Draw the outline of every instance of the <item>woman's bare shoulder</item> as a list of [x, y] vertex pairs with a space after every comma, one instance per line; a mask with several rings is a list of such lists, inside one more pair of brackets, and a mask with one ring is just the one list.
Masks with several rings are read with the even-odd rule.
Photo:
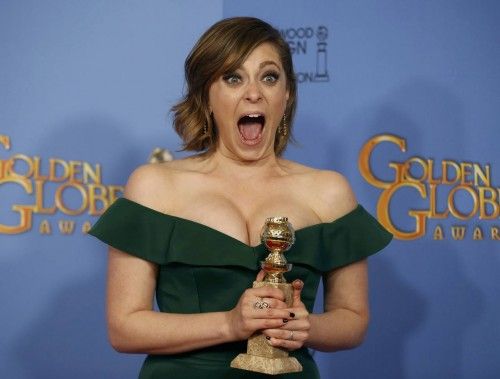
[[316, 197], [318, 201], [317, 205], [322, 218], [326, 221], [332, 221], [350, 212], [356, 207], [357, 203], [355, 195], [348, 180], [341, 174], [337, 172], [328, 170], [318, 170], [315, 175], [312, 185], [316, 193]]
[[341, 173], [331, 170], [323, 170], [310, 167], [291, 161], [286, 161], [284, 166], [289, 168], [290, 175], [295, 177], [294, 180], [306, 194], [307, 198], [311, 200], [311, 205], [323, 222], [330, 222], [350, 212], [356, 207], [357, 203], [354, 193], [347, 179]]
[[165, 212], [169, 209], [168, 199], [175, 198], [176, 184], [178, 177], [183, 174], [195, 170], [195, 163], [189, 158], [185, 159], [181, 159], [168, 162], [147, 164], [137, 167], [130, 176], [125, 187], [124, 197], [141, 204], [159, 211]]

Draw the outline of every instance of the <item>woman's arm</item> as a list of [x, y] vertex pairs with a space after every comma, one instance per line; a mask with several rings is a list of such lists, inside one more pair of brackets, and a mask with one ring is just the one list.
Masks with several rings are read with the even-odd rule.
[[[157, 265], [112, 248], [109, 253], [107, 301], [107, 315], [109, 339], [112, 345], [117, 351], [132, 353], [165, 354], [179, 353], [227, 342], [246, 339], [258, 329], [280, 327], [284, 324], [283, 319], [289, 317], [289, 312], [283, 310], [286, 306], [281, 290], [267, 287], [246, 290], [233, 310], [226, 312], [218, 312], [195, 314], [177, 314], [157, 312], [153, 310], [153, 297], [156, 284]], [[254, 309], [253, 305], [261, 297], [272, 303], [273, 309]]]
[[362, 343], [367, 329], [369, 317], [367, 266], [366, 259], [335, 270], [324, 277], [324, 313], [309, 315], [310, 326], [309, 335], [306, 345], [311, 348], [321, 351], [333, 351], [354, 348]]
[[[324, 314], [310, 314], [310, 326], [309, 337], [305, 345], [321, 351], [332, 351], [353, 348], [359, 345], [363, 340], [369, 319], [367, 264], [366, 259], [334, 270], [324, 276]], [[322, 201], [320, 211], [326, 221], [339, 218], [353, 210], [357, 204], [355, 196], [348, 181], [341, 175], [337, 173], [327, 171], [321, 173], [317, 189]], [[324, 252], [330, 254], [334, 252]]]
[[[163, 353], [165, 354], [184, 351], [230, 340], [227, 324], [223, 313], [189, 315], [161, 314], [153, 311], [154, 290], [156, 285], [157, 266], [141, 259], [110, 247], [108, 269], [107, 308], [108, 332], [111, 345], [118, 351], [123, 352]], [[206, 325], [219, 325], [219, 327], [207, 328]], [[193, 335], [195, 335], [197, 343], [193, 344]], [[204, 329], [201, 334], [199, 328]]]
[[354, 348], [362, 342], [367, 328], [369, 316], [367, 289], [366, 261], [363, 260], [335, 270], [324, 278], [325, 285], [324, 314], [309, 314], [305, 306], [300, 299], [303, 283], [299, 280], [293, 281], [293, 306], [287, 310], [295, 315], [286, 325], [276, 329], [268, 329], [263, 331], [266, 336], [271, 337], [270, 342], [273, 346], [278, 346], [290, 350], [295, 350], [305, 346], [321, 351], [333, 351]]

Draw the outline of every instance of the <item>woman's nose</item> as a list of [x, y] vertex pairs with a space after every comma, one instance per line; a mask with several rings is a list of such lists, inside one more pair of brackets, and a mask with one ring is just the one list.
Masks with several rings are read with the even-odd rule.
[[261, 89], [258, 83], [254, 81], [250, 81], [247, 86], [245, 94], [245, 98], [249, 101], [252, 102], [256, 102], [262, 99], [262, 95]]

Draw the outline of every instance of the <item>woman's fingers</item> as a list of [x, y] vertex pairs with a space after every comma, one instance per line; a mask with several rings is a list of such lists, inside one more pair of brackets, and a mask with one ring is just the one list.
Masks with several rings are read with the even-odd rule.
[[276, 329], [281, 327], [285, 324], [281, 318], [257, 318], [255, 319], [248, 319], [247, 322], [247, 327], [250, 329], [255, 331], [258, 330], [270, 329], [271, 330]]
[[280, 289], [269, 286], [263, 286], [263, 287], [247, 289], [246, 294], [254, 297], [267, 298], [273, 298], [282, 301], [286, 300], [284, 294]]
[[299, 349], [303, 346], [303, 342], [301, 341], [279, 339], [271, 338], [268, 340], [271, 345], [275, 347], [280, 347], [287, 350], [292, 351]]
[[[259, 298], [255, 301], [261, 301], [265, 303], [270, 307], [268, 308], [283, 309], [287, 308], [287, 304], [284, 302], [273, 298], [269, 298], [265, 297], [263, 298]], [[255, 305], [255, 304], [256, 303], [252, 304]]]
[[261, 269], [258, 274], [256, 278], [256, 281], [263, 281], [264, 278], [266, 274], [264, 270]]
[[301, 296], [301, 292], [304, 286], [304, 283], [299, 279], [297, 279], [292, 282], [293, 293], [292, 297], [293, 301], [292, 303], [292, 307], [298, 307], [302, 305]]
[[[303, 331], [308, 332], [310, 328], [309, 320], [307, 317], [303, 318], [297, 318], [297, 314], [294, 318], [288, 318], [288, 321], [284, 323], [285, 324], [278, 329], [273, 331], [264, 330], [263, 333], [270, 336], [279, 337], [286, 331], [292, 331], [290, 330], [299, 331]], [[268, 334], [268, 332], [271, 333], [272, 334]]]
[[269, 308], [282, 309], [287, 308], [287, 305], [284, 300], [285, 300], [284, 295], [282, 291], [276, 288], [272, 287], [261, 287], [259, 288], [252, 288], [246, 290], [243, 298], [245, 303], [252, 307], [257, 308]]
[[258, 330], [279, 328], [286, 324], [291, 316], [286, 304], [284, 301], [285, 297], [283, 293], [280, 289], [268, 286], [256, 288], [250, 288], [244, 291], [235, 307], [226, 313], [231, 335], [236, 339], [245, 339]]
[[306, 331], [282, 329], [268, 329], [264, 331], [269, 344], [276, 347], [281, 347], [290, 350], [295, 350], [303, 346], [304, 343], [308, 336], [308, 334]]
[[264, 334], [269, 337], [276, 339], [287, 340], [301, 341], [305, 339], [307, 335], [307, 331], [294, 330], [290, 330], [282, 328], [278, 328], [280, 329], [269, 329], [265, 330]]
[[255, 319], [281, 319], [285, 325], [290, 319], [290, 312], [284, 309], [266, 308], [262, 309], [255, 308], [247, 310], [246, 315], [247, 317]]
[[[243, 339], [247, 338], [257, 330], [264, 330], [262, 331], [285, 329], [299, 331], [308, 329], [308, 325], [302, 325], [307, 319], [308, 313], [300, 299], [301, 292], [303, 284], [300, 280], [293, 283], [293, 306], [289, 307], [285, 302], [285, 295], [280, 289], [270, 286], [264, 286], [245, 290], [235, 308], [227, 313], [232, 333], [236, 336], [236, 339]], [[297, 343], [293, 345], [276, 336], [276, 346], [281, 346], [288, 349], [294, 349], [301, 346], [303, 342]], [[257, 276], [257, 280], [263, 279], [263, 274], [261, 271]], [[289, 322], [294, 324], [294, 328], [287, 328]], [[305, 336], [299, 335], [301, 340]]]
[[293, 282], [293, 307], [285, 309], [290, 315], [290, 320], [282, 326], [278, 328], [266, 329], [262, 331], [264, 335], [266, 335], [268, 341], [272, 346], [279, 347], [292, 351], [302, 347], [309, 337], [310, 322], [309, 321], [309, 313], [302, 302], [300, 297], [304, 282], [298, 281]]

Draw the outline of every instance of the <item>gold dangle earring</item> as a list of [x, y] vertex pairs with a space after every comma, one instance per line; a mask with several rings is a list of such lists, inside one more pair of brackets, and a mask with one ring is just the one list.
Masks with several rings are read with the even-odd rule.
[[212, 125], [212, 121], [213, 113], [214, 112], [210, 111], [209, 120], [207, 121], [206, 119], [203, 128], [203, 135], [206, 136], [209, 134], [209, 122], [211, 126]]
[[281, 135], [286, 136], [288, 133], [286, 119], [286, 113], [283, 115], [282, 124], [280, 128], [280, 134], [283, 134]]
[[[203, 127], [203, 135], [206, 136], [207, 136], [209, 131], [208, 129], [209, 127], [208, 128], [209, 121], [207, 120], [206, 119]], [[211, 112], [209, 117], [211, 118], [212, 114], [212, 112]]]

